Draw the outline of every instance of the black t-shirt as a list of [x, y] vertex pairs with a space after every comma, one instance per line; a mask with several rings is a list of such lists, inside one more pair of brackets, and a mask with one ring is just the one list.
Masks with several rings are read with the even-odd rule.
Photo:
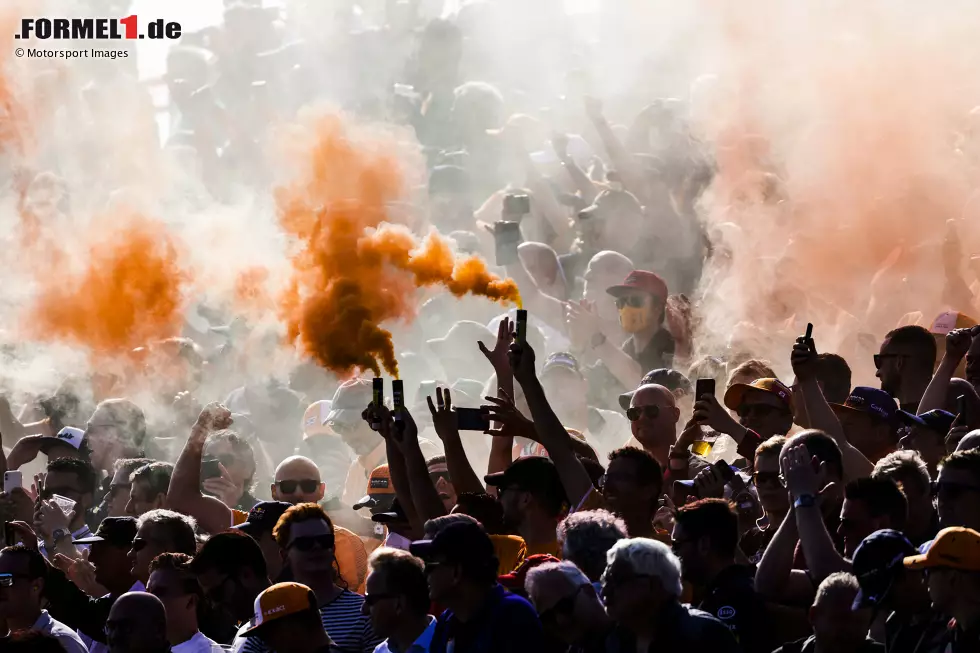
[[754, 590], [755, 567], [745, 565], [732, 565], [718, 574], [707, 589], [699, 609], [715, 617], [727, 626], [738, 641], [743, 653], [770, 653], [778, 642], [772, 642], [772, 632], [765, 603]]
[[675, 346], [673, 337], [666, 328], [661, 328], [642, 351], [636, 352], [633, 338], [628, 339], [621, 347], [622, 351], [638, 362], [644, 374], [649, 371], [661, 368], [668, 368], [672, 367]]

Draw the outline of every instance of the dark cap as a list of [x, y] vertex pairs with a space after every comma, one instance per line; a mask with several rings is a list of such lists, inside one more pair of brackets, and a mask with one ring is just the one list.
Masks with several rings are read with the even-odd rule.
[[482, 526], [477, 522], [468, 520], [451, 524], [442, 529], [430, 540], [421, 540], [413, 542], [410, 547], [410, 553], [428, 562], [440, 557], [450, 563], [470, 564], [477, 566], [495, 559], [496, 555], [492, 541]]
[[894, 422], [898, 409], [894, 399], [886, 392], [876, 388], [859, 386], [852, 389], [851, 393], [843, 405], [837, 404], [830, 404], [836, 412], [848, 411], [864, 413], [870, 416], [890, 422]]
[[254, 537], [273, 530], [279, 519], [293, 504], [277, 501], [262, 501], [253, 506], [249, 511], [245, 522], [233, 527]]
[[653, 272], [642, 270], [632, 270], [622, 284], [612, 286], [607, 289], [607, 293], [615, 297], [620, 297], [625, 296], [634, 291], [641, 291], [666, 301], [669, 293], [666, 283], [660, 276]]
[[120, 517], [106, 517], [99, 525], [95, 534], [71, 541], [75, 544], [91, 544], [97, 542], [105, 542], [115, 547], [129, 549], [137, 533], [137, 520], [133, 517], [124, 516]]
[[951, 428], [956, 416], [944, 410], [931, 410], [921, 415], [917, 415], [904, 411], [899, 410], [897, 414], [900, 421], [909, 426], [918, 426], [946, 435]]
[[[637, 389], [645, 385], [654, 384], [663, 386], [673, 393], [679, 390], [686, 394], [691, 392], [691, 384], [689, 379], [679, 371], [668, 368], [659, 368], [650, 371], [645, 374], [638, 385]], [[633, 390], [619, 395], [619, 404], [624, 411], [630, 407], [631, 399], [637, 390]]]
[[486, 484], [500, 488], [515, 487], [556, 503], [567, 503], [568, 499], [556, 467], [550, 459], [542, 456], [527, 456], [516, 459], [505, 471], [484, 476]]
[[903, 533], [891, 529], [883, 529], [868, 535], [858, 546], [853, 556], [852, 570], [859, 582], [860, 588], [853, 604], [853, 610], [878, 606], [886, 597], [894, 581], [902, 573], [904, 557], [915, 555], [916, 549]]
[[389, 511], [376, 513], [372, 515], [371, 520], [376, 523], [386, 524], [395, 523], [407, 523], [408, 519], [397, 497], [395, 497], [391, 503]]

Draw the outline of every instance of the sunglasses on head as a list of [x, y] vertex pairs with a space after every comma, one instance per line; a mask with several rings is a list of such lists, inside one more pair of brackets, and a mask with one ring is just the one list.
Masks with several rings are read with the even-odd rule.
[[319, 487], [320, 482], [314, 479], [304, 479], [300, 480], [285, 480], [277, 482], [277, 486], [282, 493], [287, 494], [291, 494], [295, 493], [298, 487], [305, 493], [315, 493]]
[[317, 546], [324, 550], [329, 549], [333, 549], [335, 545], [335, 540], [333, 535], [324, 534], [313, 536], [301, 536], [296, 538], [289, 544], [288, 548], [294, 548], [300, 551], [307, 552], [312, 551]]
[[632, 422], [638, 421], [642, 417], [653, 419], [659, 417], [659, 407], [654, 405], [650, 405], [646, 406], [642, 406], [630, 407], [626, 412], [628, 419]]
[[626, 307], [641, 308], [644, 304], [644, 297], [639, 295], [630, 295], [628, 296], [616, 298], [616, 305], [619, 309]]

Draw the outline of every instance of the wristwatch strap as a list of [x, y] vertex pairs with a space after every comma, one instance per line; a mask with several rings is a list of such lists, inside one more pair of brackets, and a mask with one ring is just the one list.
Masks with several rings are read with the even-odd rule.
[[804, 508], [813, 507], [816, 503], [816, 497], [811, 494], [801, 494], [794, 502], [794, 508]]
[[52, 539], [56, 547], [61, 541], [70, 536], [70, 532], [65, 529], [57, 529], [52, 532]]

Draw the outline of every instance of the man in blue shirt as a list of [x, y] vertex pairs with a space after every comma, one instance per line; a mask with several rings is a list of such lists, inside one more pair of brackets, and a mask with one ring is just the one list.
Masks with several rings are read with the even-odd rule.
[[428, 614], [430, 602], [423, 561], [404, 550], [383, 547], [373, 552], [368, 561], [369, 574], [366, 580], [366, 594], [364, 598], [364, 611], [369, 613], [374, 633], [387, 639], [376, 647], [375, 653], [429, 653], [436, 626], [436, 619]]
[[448, 525], [432, 539], [414, 542], [410, 551], [424, 560], [430, 599], [447, 610], [438, 618], [430, 650], [434, 653], [490, 653], [498, 651], [537, 653], [545, 647], [541, 624], [533, 607], [524, 599], [508, 592], [497, 583], [497, 560], [491, 540], [481, 525], [471, 522], [462, 522]]

